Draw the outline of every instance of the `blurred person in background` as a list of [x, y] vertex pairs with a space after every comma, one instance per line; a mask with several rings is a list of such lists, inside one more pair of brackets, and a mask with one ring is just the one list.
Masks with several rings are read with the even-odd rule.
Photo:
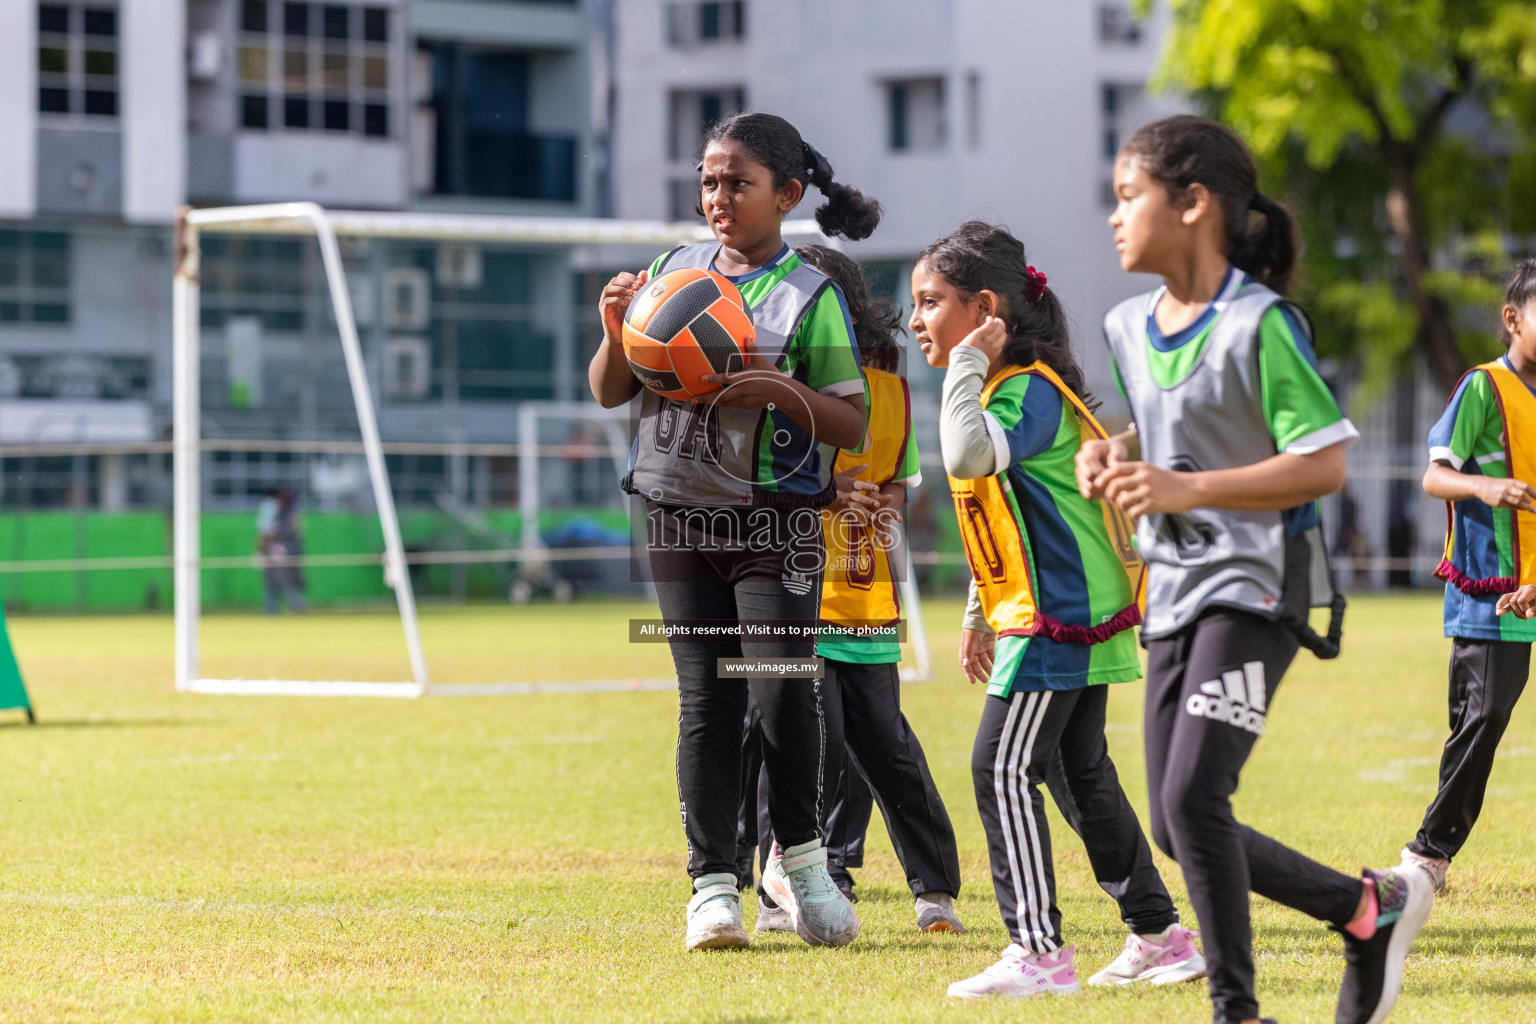
[[292, 492], [286, 488], [273, 488], [268, 491], [258, 507], [256, 516], [257, 538], [256, 548], [266, 594], [266, 612], [270, 615], [278, 614], [281, 604], [286, 603], [296, 613], [306, 613], [305, 581], [298, 560], [302, 555], [302, 539], [298, 532], [296, 505]]

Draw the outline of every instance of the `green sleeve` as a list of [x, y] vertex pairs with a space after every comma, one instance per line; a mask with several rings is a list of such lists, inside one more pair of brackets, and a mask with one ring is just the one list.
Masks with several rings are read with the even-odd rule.
[[1479, 372], [1471, 375], [1457, 408], [1449, 446], [1459, 465], [1475, 460], [1486, 471], [1488, 461], [1504, 462], [1504, 449], [1502, 439], [1503, 423], [1502, 414], [1487, 374]]
[[781, 368], [793, 374], [813, 390], [837, 397], [867, 393], [859, 360], [850, 317], [840, 292], [834, 287], [827, 287], [796, 332]]
[[648, 279], [656, 277], [659, 271], [661, 265], [674, 250], [670, 250], [657, 256], [650, 265], [647, 271], [648, 275]]
[[1002, 382], [992, 393], [986, 404], [986, 412], [991, 415], [1005, 432], [1017, 426], [1023, 415], [1023, 401], [1034, 376], [1029, 374], [1018, 374]]
[[907, 429], [906, 444], [892, 479], [897, 481], [912, 480], [920, 475], [920, 460], [915, 433], [912, 429], [912, 420], [910, 392], [905, 388], [903, 389]]
[[1267, 311], [1261, 321], [1259, 362], [1261, 399], [1264, 416], [1277, 449], [1282, 452], [1294, 450], [1314, 451], [1357, 436], [1312, 362], [1310, 340], [1298, 320], [1280, 304]]

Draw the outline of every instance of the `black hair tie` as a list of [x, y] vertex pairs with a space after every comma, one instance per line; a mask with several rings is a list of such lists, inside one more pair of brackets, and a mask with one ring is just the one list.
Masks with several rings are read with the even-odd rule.
[[819, 187], [823, 183], [830, 184], [833, 178], [833, 173], [829, 162], [821, 153], [808, 143], [803, 143], [805, 162], [805, 168], [809, 175], [812, 183]]

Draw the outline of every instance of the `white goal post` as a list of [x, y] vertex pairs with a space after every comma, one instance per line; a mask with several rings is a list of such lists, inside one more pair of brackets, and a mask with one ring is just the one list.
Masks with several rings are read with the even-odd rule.
[[[180, 691], [218, 694], [413, 698], [432, 693], [454, 695], [595, 689], [634, 689], [638, 682], [455, 684], [432, 686], [420, 635], [415, 600], [338, 240], [340, 236], [460, 242], [669, 246], [711, 237], [704, 225], [580, 218], [511, 217], [393, 212], [329, 211], [314, 203], [297, 202], [235, 207], [179, 210], [176, 222], [173, 297], [173, 409], [175, 688]], [[362, 447], [385, 544], [384, 569], [395, 593], [411, 672], [410, 681], [390, 682], [204, 678], [200, 671], [200, 459], [204, 446], [201, 430], [200, 236], [205, 233], [316, 236], [361, 432]], [[537, 422], [545, 416], [559, 418], [605, 412], [592, 403], [528, 402], [520, 418], [520, 503], [523, 514], [521, 549], [503, 554], [520, 561], [545, 555], [538, 533]], [[926, 679], [931, 670], [910, 556], [901, 591], [916, 665], [902, 673], [905, 679]], [[786, 236], [821, 238], [813, 221], [791, 221], [783, 225]], [[642, 681], [637, 688], [656, 688], [665, 681]]]

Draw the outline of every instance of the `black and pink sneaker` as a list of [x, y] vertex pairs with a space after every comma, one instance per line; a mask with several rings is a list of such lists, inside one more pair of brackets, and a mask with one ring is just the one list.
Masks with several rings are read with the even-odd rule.
[[1341, 929], [1345, 944], [1346, 969], [1341, 986], [1335, 1017], [1336, 1024], [1381, 1024], [1392, 1010], [1402, 987], [1405, 961], [1412, 943], [1426, 922], [1433, 904], [1434, 885], [1427, 873], [1418, 869], [1397, 867], [1378, 872], [1366, 870], [1363, 877], [1374, 884], [1378, 911], [1375, 933], [1363, 940]]

